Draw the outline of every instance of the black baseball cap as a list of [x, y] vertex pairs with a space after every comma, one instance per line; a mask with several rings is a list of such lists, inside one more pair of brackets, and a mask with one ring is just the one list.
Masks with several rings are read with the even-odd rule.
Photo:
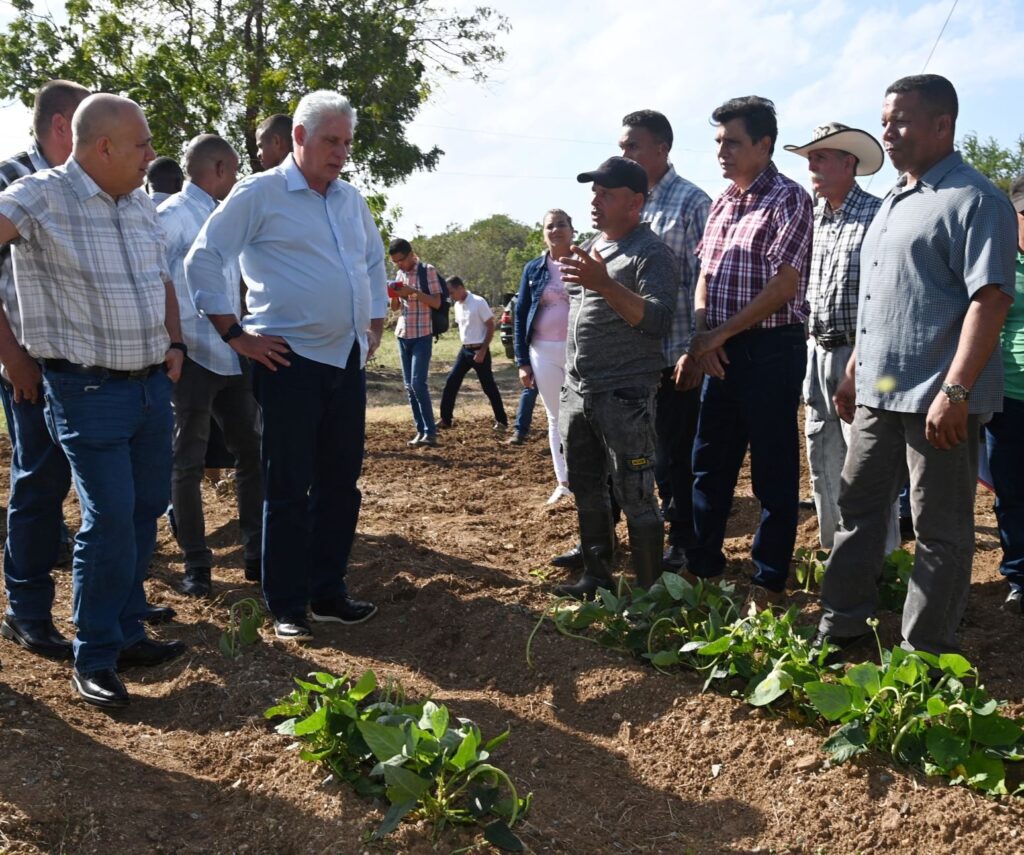
[[1009, 193], [1012, 205], [1017, 212], [1024, 214], [1024, 174], [1015, 179], [1010, 188]]
[[648, 188], [648, 183], [646, 171], [637, 162], [621, 156], [613, 156], [604, 161], [596, 170], [579, 174], [577, 178], [578, 183], [586, 183], [591, 182], [610, 189], [626, 187], [634, 192], [646, 195]]

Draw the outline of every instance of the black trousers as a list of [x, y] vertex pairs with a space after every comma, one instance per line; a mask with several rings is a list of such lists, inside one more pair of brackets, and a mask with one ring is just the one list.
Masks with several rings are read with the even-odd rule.
[[493, 376], [491, 356], [488, 350], [483, 361], [478, 363], [474, 359], [479, 351], [463, 346], [459, 351], [455, 361], [446, 379], [440, 406], [440, 415], [442, 420], [449, 423], [452, 421], [456, 399], [464, 378], [471, 369], [475, 371], [480, 381], [482, 389], [490, 402], [496, 422], [507, 425], [508, 420], [500, 394]]

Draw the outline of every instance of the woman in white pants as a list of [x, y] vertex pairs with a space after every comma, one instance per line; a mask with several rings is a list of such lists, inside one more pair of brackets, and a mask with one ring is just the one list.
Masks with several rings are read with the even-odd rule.
[[545, 408], [548, 421], [548, 436], [557, 485], [546, 503], [553, 504], [570, 495], [565, 461], [561, 451], [558, 429], [558, 418], [560, 391], [565, 378], [565, 360], [569, 305], [557, 259], [569, 255], [574, 230], [570, 216], [561, 209], [551, 209], [543, 216], [542, 235], [547, 249], [542, 255], [526, 264], [523, 271], [516, 304], [514, 328], [515, 356], [522, 384], [526, 387], [536, 386]]

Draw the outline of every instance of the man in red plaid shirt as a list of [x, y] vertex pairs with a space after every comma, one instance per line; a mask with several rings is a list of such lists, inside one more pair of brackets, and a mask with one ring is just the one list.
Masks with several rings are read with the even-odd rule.
[[781, 602], [795, 541], [799, 494], [799, 453], [797, 411], [806, 361], [804, 323], [808, 313], [805, 299], [813, 225], [812, 203], [806, 190], [780, 174], [771, 159], [778, 130], [773, 102], [755, 95], [729, 100], [712, 113], [722, 175], [733, 182], [712, 205], [697, 255], [702, 265], [695, 297], [696, 331], [688, 351], [707, 375], [693, 454], [695, 547], [686, 551], [689, 574], [705, 578], [722, 574], [725, 562], [722, 546], [739, 470], [749, 446], [752, 488], [761, 505], [761, 520], [751, 548], [756, 570], [751, 594], [758, 606]]

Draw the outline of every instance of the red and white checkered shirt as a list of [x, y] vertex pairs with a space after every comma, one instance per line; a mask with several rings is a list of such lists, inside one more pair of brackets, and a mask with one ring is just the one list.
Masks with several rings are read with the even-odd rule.
[[709, 329], [719, 326], [738, 312], [758, 295], [784, 263], [800, 272], [797, 294], [793, 300], [758, 324], [758, 328], [772, 328], [804, 322], [809, 312], [806, 297], [813, 230], [813, 206], [808, 193], [795, 182], [780, 174], [771, 162], [744, 193], [733, 183], [712, 204], [701, 242], [696, 250], [707, 285], [706, 323]]
[[[412, 339], [433, 334], [431, 308], [419, 299], [413, 300], [401, 298], [401, 317], [396, 328], [397, 338]], [[437, 272], [433, 265], [425, 264], [427, 284], [430, 295], [441, 294], [441, 289]], [[397, 271], [397, 279], [409, 288], [422, 292], [418, 282], [418, 267], [409, 273]]]

